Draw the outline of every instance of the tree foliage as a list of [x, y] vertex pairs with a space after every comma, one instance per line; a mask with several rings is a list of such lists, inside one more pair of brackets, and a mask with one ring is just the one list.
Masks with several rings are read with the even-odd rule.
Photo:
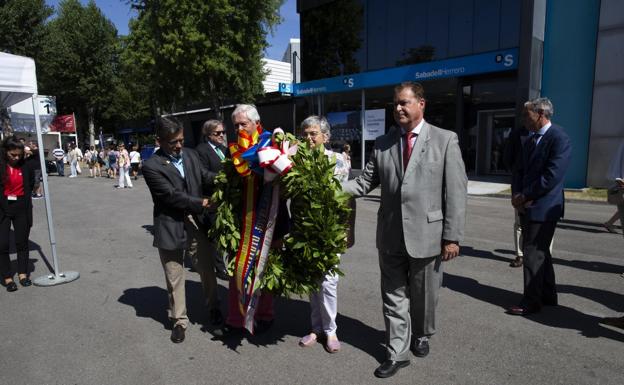
[[130, 0], [131, 4], [138, 12], [138, 18], [131, 21], [127, 48], [124, 55], [124, 62], [133, 64], [144, 71], [146, 81], [157, 104], [164, 110], [169, 111], [202, 101], [208, 101], [216, 108], [224, 99], [233, 98], [239, 101], [251, 101], [262, 92], [263, 68], [261, 59], [266, 45], [266, 35], [280, 19], [278, 10], [283, 0]]
[[12, 54], [38, 58], [44, 44], [46, 36], [46, 21], [54, 12], [53, 8], [45, 4], [45, 0], [0, 0], [0, 51], [4, 51]]
[[78, 117], [79, 125], [84, 131], [88, 121], [93, 128], [93, 122], [108, 113], [116, 88], [119, 55], [120, 47], [115, 26], [103, 14], [92, 0], [85, 7], [77, 0], [65, 0], [60, 2], [57, 17], [48, 23], [49, 32], [47, 42], [43, 52], [44, 60], [38, 64], [43, 75], [40, 80], [43, 93], [56, 96], [60, 114], [75, 112]]

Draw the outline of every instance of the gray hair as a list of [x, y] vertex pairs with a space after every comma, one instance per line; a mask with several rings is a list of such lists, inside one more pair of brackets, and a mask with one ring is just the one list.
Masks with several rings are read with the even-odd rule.
[[251, 121], [257, 124], [260, 120], [260, 116], [255, 106], [251, 104], [238, 104], [232, 113], [232, 119], [239, 114], [243, 114]]
[[210, 119], [205, 122], [202, 127], [202, 134], [206, 137], [208, 137], [218, 126], [223, 124], [220, 120], [214, 119]]
[[524, 103], [524, 107], [531, 111], [538, 113], [542, 113], [546, 119], [550, 120], [554, 113], [554, 109], [551, 101], [547, 98], [543, 97], [544, 98], [538, 98], [528, 101]]
[[329, 123], [325, 117], [315, 115], [311, 115], [304, 120], [301, 124], [301, 129], [304, 130], [307, 128], [314, 126], [319, 126], [320, 132], [326, 136], [329, 141], [331, 134], [331, 128]]

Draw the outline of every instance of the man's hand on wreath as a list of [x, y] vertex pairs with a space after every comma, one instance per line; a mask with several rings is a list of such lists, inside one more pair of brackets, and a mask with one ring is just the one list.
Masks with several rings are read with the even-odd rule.
[[458, 242], [452, 241], [443, 240], [442, 242], [442, 246], [441, 255], [443, 261], [448, 261], [458, 256], [459, 254], [459, 246]]

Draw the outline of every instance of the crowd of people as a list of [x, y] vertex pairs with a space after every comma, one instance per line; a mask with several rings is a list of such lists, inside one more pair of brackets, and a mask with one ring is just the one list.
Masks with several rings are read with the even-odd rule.
[[58, 176], [65, 177], [65, 165], [69, 163], [70, 169], [70, 178], [74, 178], [81, 174], [84, 166], [88, 168], [90, 178], [97, 178], [106, 177], [118, 181], [114, 188], [133, 188], [132, 179], [137, 180], [142, 162], [138, 144], [132, 144], [130, 153], [125, 147], [125, 143], [111, 144], [107, 146], [101, 145], [99, 148], [93, 145], [86, 148], [84, 154], [75, 143], [71, 142], [67, 146], [67, 152], [61, 147], [55, 148], [52, 152], [52, 156], [55, 160], [56, 171]]

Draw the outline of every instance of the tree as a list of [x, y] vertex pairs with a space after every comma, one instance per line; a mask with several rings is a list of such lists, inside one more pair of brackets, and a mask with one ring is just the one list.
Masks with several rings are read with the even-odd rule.
[[78, 0], [63, 0], [59, 5], [58, 16], [48, 24], [49, 30], [47, 43], [43, 51], [44, 59], [39, 67], [43, 75], [41, 81], [44, 92], [56, 96], [60, 113], [75, 112], [79, 122], [87, 121], [90, 144], [95, 142], [95, 121], [103, 115], [109, 108], [115, 95], [120, 46], [117, 36], [117, 31], [112, 22], [104, 16], [93, 0], [83, 7]]
[[301, 33], [306, 38], [302, 40], [302, 74], [304, 80], [313, 80], [323, 78], [356, 73], [360, 70], [355, 54], [360, 49], [363, 31], [363, 7], [360, 1], [354, 0], [342, 0], [327, 3], [307, 11], [301, 16]]
[[[53, 14], [53, 8], [46, 5], [44, 0], [0, 0], [0, 50], [12, 54], [33, 57], [36, 61], [39, 56], [43, 46], [46, 33], [46, 20]], [[0, 112], [0, 127], [4, 128], [5, 134], [10, 135], [12, 131], [9, 116], [4, 108]]]
[[4, 51], [12, 54], [33, 57], [37, 59], [43, 46], [46, 35], [46, 21], [54, 12], [53, 8], [45, 4], [45, 0], [0, 0], [0, 51]]
[[283, 0], [131, 0], [131, 4], [138, 12], [138, 19], [131, 21], [128, 48], [124, 53], [124, 62], [132, 63], [144, 71], [146, 82], [154, 98], [154, 107], [170, 111], [195, 103], [208, 100], [217, 113], [223, 100], [230, 98], [239, 101], [252, 101], [263, 92], [262, 81], [265, 75], [261, 59], [267, 45], [266, 35], [280, 19], [278, 12]]

